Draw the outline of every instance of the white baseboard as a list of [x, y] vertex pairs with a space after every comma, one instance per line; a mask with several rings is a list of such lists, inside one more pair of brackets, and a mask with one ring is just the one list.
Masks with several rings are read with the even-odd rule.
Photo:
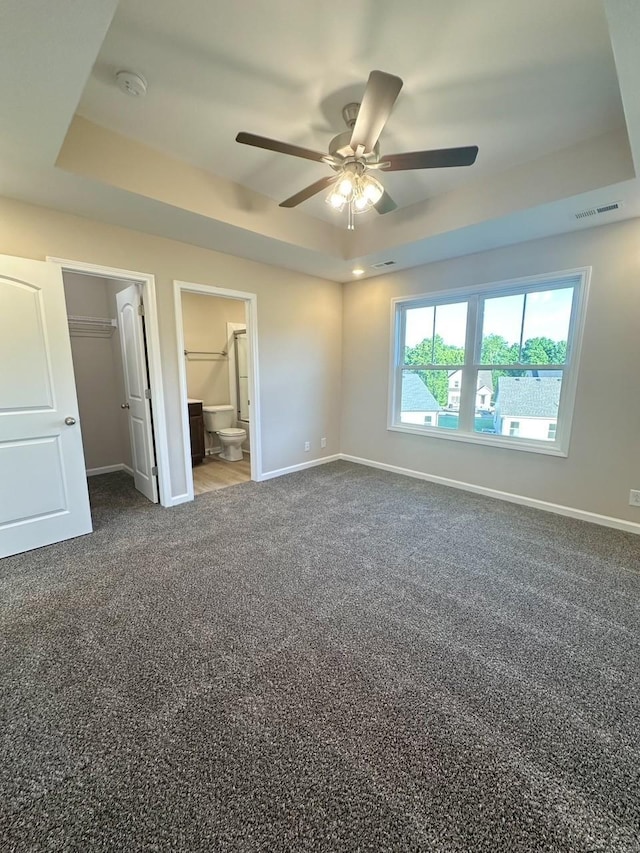
[[395, 473], [405, 476], [411, 477], [513, 503], [612, 528], [640, 535], [640, 523], [633, 522], [618, 518], [603, 515], [541, 500], [468, 483], [375, 461], [339, 453], [336, 457], [346, 461]]
[[262, 473], [258, 479], [262, 481], [278, 477], [298, 471], [336, 461], [344, 457], [340, 454], [333, 454], [333, 455], [317, 459], [284, 468]]
[[112, 465], [99, 467], [90, 469], [86, 469], [86, 475], [89, 477], [113, 472], [124, 471], [131, 476], [133, 476], [133, 469], [123, 463]]

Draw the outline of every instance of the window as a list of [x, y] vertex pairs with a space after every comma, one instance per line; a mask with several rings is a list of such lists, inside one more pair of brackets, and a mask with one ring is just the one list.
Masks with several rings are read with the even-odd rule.
[[407, 340], [415, 341], [415, 345], [409, 346], [405, 344], [402, 360], [406, 367], [399, 378], [399, 422], [404, 425], [427, 425], [426, 417], [431, 415], [431, 429], [457, 429], [457, 414], [440, 414], [447, 408], [457, 408], [461, 391], [449, 392], [451, 375], [460, 371], [452, 370], [451, 365], [459, 365], [464, 362], [465, 352], [464, 347], [467, 319], [467, 303], [449, 302], [423, 307], [406, 307], [403, 317]]
[[393, 301], [395, 336], [389, 428], [440, 437], [566, 455], [572, 416], [580, 341], [585, 311], [588, 270], [481, 286], [473, 290], [455, 291]]

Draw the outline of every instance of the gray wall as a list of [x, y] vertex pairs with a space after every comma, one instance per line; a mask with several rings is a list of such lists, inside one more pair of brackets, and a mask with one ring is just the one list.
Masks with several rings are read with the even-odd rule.
[[[629, 488], [640, 488], [640, 386], [638, 380], [640, 361], [640, 219], [624, 222], [436, 263], [367, 281], [348, 283], [344, 289], [343, 385], [341, 450], [354, 456], [600, 514], [640, 522], [640, 510], [628, 506]], [[587, 266], [593, 267], [569, 456], [562, 458], [394, 432], [386, 430], [390, 355], [390, 299], [399, 297]]]

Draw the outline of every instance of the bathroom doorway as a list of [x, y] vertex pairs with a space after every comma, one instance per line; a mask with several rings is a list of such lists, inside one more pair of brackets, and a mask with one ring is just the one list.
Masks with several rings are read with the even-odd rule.
[[175, 281], [174, 287], [183, 427], [186, 480], [193, 497], [260, 477], [259, 412], [257, 386], [257, 338], [255, 318], [256, 296], [252, 294], [204, 285]]

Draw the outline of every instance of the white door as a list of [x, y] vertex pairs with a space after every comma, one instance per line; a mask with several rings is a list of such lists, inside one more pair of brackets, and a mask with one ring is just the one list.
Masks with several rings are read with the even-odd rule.
[[53, 264], [0, 255], [0, 557], [18, 553], [91, 532], [92, 526], [61, 270]]
[[139, 287], [135, 284], [117, 293], [118, 321], [122, 353], [125, 390], [126, 399], [122, 405], [128, 409], [128, 417], [135, 488], [156, 504], [158, 500], [157, 477], [155, 473], [155, 458], [152, 429], [150, 392], [141, 311], [142, 302]]

